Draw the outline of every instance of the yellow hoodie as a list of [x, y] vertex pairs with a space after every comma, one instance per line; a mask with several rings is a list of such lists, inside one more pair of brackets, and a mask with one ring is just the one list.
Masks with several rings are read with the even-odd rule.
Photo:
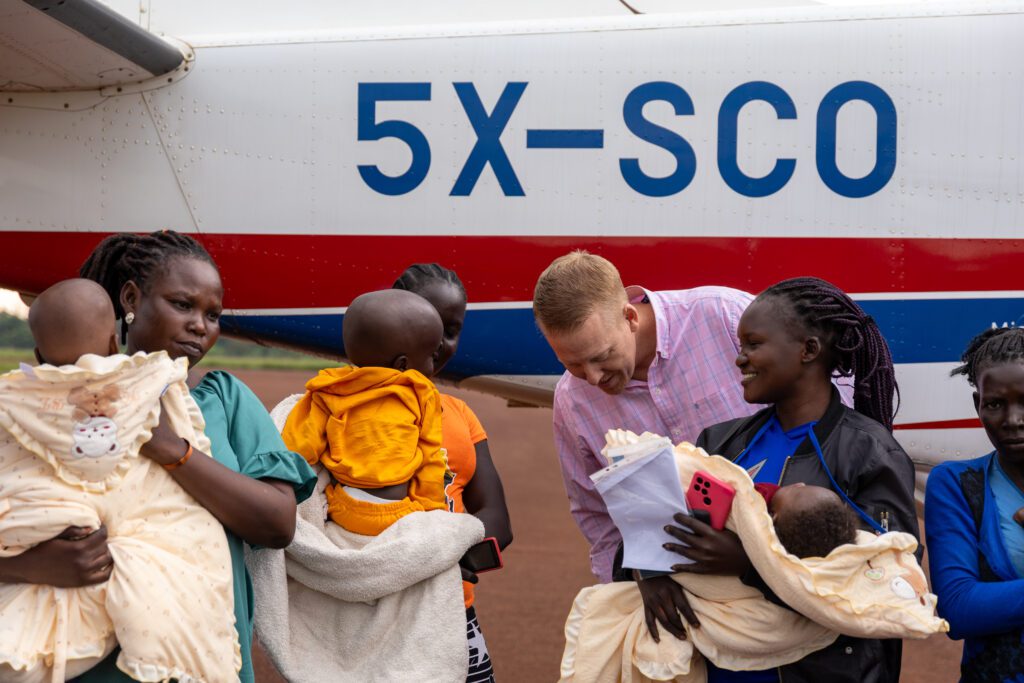
[[288, 448], [300, 454], [311, 464], [321, 463], [341, 484], [363, 489], [373, 489], [409, 482], [409, 494], [404, 500], [386, 504], [371, 503], [354, 499], [336, 484], [328, 488], [329, 514], [332, 520], [350, 531], [366, 535], [377, 535], [400, 517], [417, 510], [444, 509], [446, 460], [441, 447], [441, 413], [438, 393], [432, 382], [415, 370], [401, 372], [390, 368], [348, 366], [323, 370], [306, 384], [306, 393], [289, 414], [282, 435]]

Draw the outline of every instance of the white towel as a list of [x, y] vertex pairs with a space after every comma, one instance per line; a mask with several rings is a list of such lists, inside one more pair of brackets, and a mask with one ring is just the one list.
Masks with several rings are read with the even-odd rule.
[[[287, 550], [256, 550], [246, 557], [256, 592], [256, 634], [279, 670], [292, 683], [328, 681], [432, 681], [457, 683], [465, 680], [468, 667], [465, 612], [458, 561], [469, 547], [483, 539], [483, 524], [473, 516], [437, 511], [411, 513], [375, 537], [352, 534], [327, 519], [324, 490], [330, 482], [328, 472], [318, 467], [318, 484], [312, 497], [299, 506], [295, 538]], [[294, 396], [271, 412], [279, 428], [294, 402]]]

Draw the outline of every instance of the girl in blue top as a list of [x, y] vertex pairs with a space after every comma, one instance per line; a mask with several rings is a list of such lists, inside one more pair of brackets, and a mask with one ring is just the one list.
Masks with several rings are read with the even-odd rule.
[[[189, 385], [206, 423], [205, 432], [212, 444], [211, 457], [195, 451], [169, 428], [163, 417], [141, 454], [164, 466], [179, 484], [224, 525], [232, 558], [235, 615], [243, 662], [239, 677], [245, 683], [254, 681], [251, 657], [253, 595], [243, 556], [243, 543], [280, 549], [289, 544], [294, 533], [297, 502], [310, 496], [316, 477], [303, 458], [287, 450], [262, 404], [244, 384], [224, 371], [201, 375], [193, 369], [219, 339], [223, 289], [219, 273], [208, 252], [192, 238], [169, 230], [146, 235], [120, 234], [105, 238], [81, 268], [81, 275], [101, 283], [110, 295], [122, 324], [122, 342], [127, 344], [127, 353], [166, 351], [172, 358], [187, 357], [190, 365]], [[0, 565], [0, 580], [73, 587], [105, 582], [113, 565], [103, 529], [79, 541], [58, 537]], [[116, 653], [80, 677], [79, 681], [131, 681], [115, 666]]]
[[995, 451], [974, 460], [942, 463], [930, 475], [926, 489], [925, 526], [930, 552], [930, 573], [940, 615], [950, 623], [950, 638], [965, 640], [961, 668], [961, 681], [1024, 682], [1024, 530], [1017, 514], [1024, 506], [1024, 330], [1017, 328], [992, 329], [973, 339], [962, 356], [962, 365], [951, 374], [963, 374], [975, 389], [973, 397], [977, 412]]

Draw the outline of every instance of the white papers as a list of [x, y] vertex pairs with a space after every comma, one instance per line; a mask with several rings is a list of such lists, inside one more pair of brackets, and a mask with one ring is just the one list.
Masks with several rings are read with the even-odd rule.
[[675, 513], [688, 511], [670, 440], [662, 438], [625, 445], [607, 451], [607, 456], [612, 464], [590, 476], [593, 481], [624, 541], [623, 566], [642, 570], [670, 572], [673, 565], [689, 563], [687, 558], [664, 549], [662, 544], [676, 541], [664, 531], [665, 525], [673, 523], [672, 517]]

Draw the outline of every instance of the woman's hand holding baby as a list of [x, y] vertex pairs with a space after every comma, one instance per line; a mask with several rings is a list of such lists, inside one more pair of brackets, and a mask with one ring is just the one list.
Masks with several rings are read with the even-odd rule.
[[676, 513], [673, 518], [681, 527], [667, 525], [664, 530], [683, 544], [665, 543], [664, 548], [690, 559], [693, 563], [674, 565], [672, 571], [729, 576], [741, 576], [750, 569], [751, 564], [738, 537], [734, 532], [727, 530], [718, 531], [702, 521], [682, 513]]
[[151, 439], [141, 447], [140, 453], [160, 465], [169, 465], [179, 461], [186, 452], [188, 445], [184, 439], [176, 434], [170, 424], [165, 410], [161, 409], [158, 425], [152, 431]]
[[250, 544], [273, 548], [285, 548], [295, 535], [296, 499], [292, 485], [288, 482], [270, 478], [256, 479], [231, 470], [197, 449], [192, 451], [186, 440], [176, 434], [167, 417], [165, 411], [161, 411], [159, 424], [153, 429], [150, 441], [140, 447], [141, 454], [166, 468], [179, 485], [213, 515], [229, 530]]
[[[718, 531], [701, 521], [679, 512], [673, 518], [681, 527], [667, 525], [664, 530], [683, 544], [665, 543], [664, 547], [693, 561], [693, 563], [674, 565], [672, 571], [734, 576], [740, 576], [750, 568], [750, 562], [736, 534], [728, 530]], [[656, 642], [660, 640], [657, 625], [657, 621], [676, 638], [685, 639], [685, 629], [680, 617], [680, 613], [691, 626], [698, 627], [699, 621], [692, 609], [681, 586], [668, 576], [637, 581], [644, 605], [645, 618], [649, 631]]]
[[660, 636], [656, 622], [660, 622], [667, 631], [680, 640], [686, 640], [686, 630], [680, 618], [680, 613], [692, 627], [700, 627], [699, 621], [688, 601], [682, 587], [668, 576], [659, 576], [643, 580], [638, 580], [637, 583], [644, 606], [645, 622], [652, 637], [656, 642], [660, 642]]
[[108, 580], [113, 569], [113, 559], [108, 549], [106, 528], [102, 526], [95, 531], [78, 527], [70, 527], [55, 538], [40, 544], [19, 555], [0, 559], [0, 583], [27, 583], [65, 588], [75, 588], [102, 583]]

